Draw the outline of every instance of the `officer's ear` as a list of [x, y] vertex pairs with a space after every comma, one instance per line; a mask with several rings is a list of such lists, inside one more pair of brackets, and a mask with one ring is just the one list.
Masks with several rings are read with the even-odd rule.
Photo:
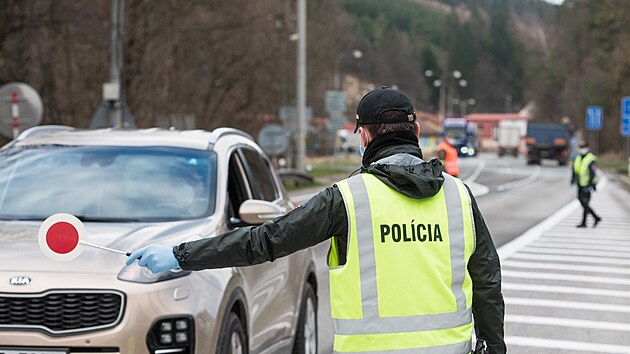
[[361, 142], [361, 143], [365, 148], [368, 145], [372, 138], [368, 130], [363, 127], [359, 127], [359, 131]]
[[415, 133], [417, 137], [420, 137], [421, 127], [420, 128], [420, 124], [417, 120], [415, 123]]

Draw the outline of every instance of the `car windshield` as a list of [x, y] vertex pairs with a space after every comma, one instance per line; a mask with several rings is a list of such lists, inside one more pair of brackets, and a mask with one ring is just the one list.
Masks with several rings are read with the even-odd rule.
[[166, 147], [122, 147], [45, 145], [47, 146], [14, 147], [0, 152], [0, 219], [11, 220], [42, 220], [54, 213], [67, 212], [87, 221], [163, 221], [199, 218], [213, 213], [216, 184], [216, 156], [211, 151]]
[[465, 139], [466, 137], [466, 128], [463, 126], [452, 126], [450, 127], [445, 127], [444, 129], [444, 133], [450, 135], [454, 138], [459, 139]]

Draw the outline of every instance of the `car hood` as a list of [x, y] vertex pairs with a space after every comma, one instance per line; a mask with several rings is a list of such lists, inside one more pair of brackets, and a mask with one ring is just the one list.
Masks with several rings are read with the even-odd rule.
[[[37, 238], [40, 222], [12, 221], [0, 222], [0, 271], [66, 272], [108, 274], [118, 274], [123, 267], [127, 256], [89, 247], [85, 247], [82, 253], [76, 259], [66, 262], [59, 262], [48, 259], [40, 250]], [[157, 223], [98, 223], [86, 222], [87, 241], [94, 244], [127, 252], [131, 252], [143, 246], [153, 243], [171, 245], [176, 245], [182, 242], [201, 238], [201, 235], [210, 235], [212, 220], [207, 218], [198, 220]]]

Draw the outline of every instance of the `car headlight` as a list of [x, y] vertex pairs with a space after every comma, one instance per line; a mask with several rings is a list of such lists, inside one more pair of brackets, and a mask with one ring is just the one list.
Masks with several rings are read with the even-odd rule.
[[138, 283], [155, 283], [178, 278], [189, 275], [191, 271], [178, 268], [158, 273], [154, 273], [144, 267], [140, 267], [135, 263], [124, 267], [119, 273], [117, 277], [119, 280]]
[[465, 147], [461, 147], [461, 152], [465, 154], [468, 152], [468, 147], [464, 146]]
[[475, 149], [471, 147], [471, 148], [468, 149], [468, 155], [473, 156], [475, 153]]

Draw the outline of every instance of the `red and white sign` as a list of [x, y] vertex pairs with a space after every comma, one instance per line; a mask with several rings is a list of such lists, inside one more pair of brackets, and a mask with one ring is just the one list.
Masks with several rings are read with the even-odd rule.
[[38, 242], [41, 250], [49, 259], [57, 261], [70, 261], [76, 258], [82, 253], [86, 239], [86, 231], [82, 222], [73, 215], [65, 213], [58, 213], [47, 218], [40, 227], [38, 234]]

